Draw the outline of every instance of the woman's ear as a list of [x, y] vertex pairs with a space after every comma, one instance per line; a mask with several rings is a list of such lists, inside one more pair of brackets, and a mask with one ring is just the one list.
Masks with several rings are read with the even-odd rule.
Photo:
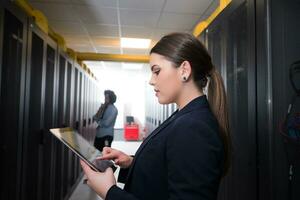
[[182, 63], [179, 68], [180, 68], [180, 74], [182, 78], [183, 81], [186, 81], [190, 79], [192, 70], [191, 67], [190, 62], [186, 61], [182, 62]]

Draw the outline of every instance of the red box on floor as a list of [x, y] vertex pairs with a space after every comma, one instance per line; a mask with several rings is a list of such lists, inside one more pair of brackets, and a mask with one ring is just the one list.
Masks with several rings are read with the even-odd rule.
[[128, 125], [125, 125], [124, 130], [124, 136], [125, 140], [139, 140], [139, 126], [136, 124], [132, 124]]

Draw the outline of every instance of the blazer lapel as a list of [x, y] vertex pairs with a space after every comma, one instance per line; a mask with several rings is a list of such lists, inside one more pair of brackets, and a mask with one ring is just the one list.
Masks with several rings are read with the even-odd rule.
[[175, 114], [179, 111], [176, 111], [166, 120], [149, 135], [141, 145], [135, 155], [136, 158], [138, 156], [140, 151], [142, 151], [142, 150], [148, 143], [150, 139], [156, 135], [169, 124], [175, 119]]
[[[176, 118], [175, 116], [178, 111], [177, 109], [173, 114], [158, 127], [146, 138], [138, 149], [133, 160], [133, 163], [132, 163], [129, 171], [127, 177], [128, 178], [130, 177], [135, 164], [135, 162], [140, 154], [140, 153], [148, 143], [151, 139], [153, 137], [159, 133], [162, 130], [166, 127]], [[126, 185], [125, 186], [126, 188]]]

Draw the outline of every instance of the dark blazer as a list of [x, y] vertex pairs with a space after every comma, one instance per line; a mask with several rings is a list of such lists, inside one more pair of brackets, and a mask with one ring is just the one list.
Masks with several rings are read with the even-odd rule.
[[109, 190], [106, 197], [107, 200], [132, 200], [136, 199], [145, 200], [165, 200], [169, 199], [196, 200], [213, 200], [217, 199], [217, 194], [222, 172], [224, 156], [224, 149], [218, 129], [218, 124], [210, 109], [206, 96], [200, 96], [192, 101], [181, 110], [177, 111], [147, 137], [141, 145], [136, 154], [128, 173], [127, 180], [123, 190], [113, 185]]

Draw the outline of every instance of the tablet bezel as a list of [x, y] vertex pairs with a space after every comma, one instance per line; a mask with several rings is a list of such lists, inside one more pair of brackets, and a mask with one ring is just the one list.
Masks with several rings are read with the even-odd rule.
[[[61, 137], [58, 135], [56, 135], [62, 132], [72, 132], [72, 134], [79, 134], [75, 137], [79, 137], [84, 140], [85, 140], [77, 131], [69, 127], [65, 128], [58, 128], [50, 129], [50, 132], [58, 139], [64, 144], [72, 151], [82, 160], [87, 164], [94, 170], [98, 172], [103, 172], [98, 169], [97, 168], [93, 163], [86, 158], [72, 146], [66, 141]], [[99, 155], [98, 157], [102, 155], [100, 151], [99, 150]], [[91, 145], [94, 149], [95, 147]], [[97, 148], [96, 150], [98, 151]]]

